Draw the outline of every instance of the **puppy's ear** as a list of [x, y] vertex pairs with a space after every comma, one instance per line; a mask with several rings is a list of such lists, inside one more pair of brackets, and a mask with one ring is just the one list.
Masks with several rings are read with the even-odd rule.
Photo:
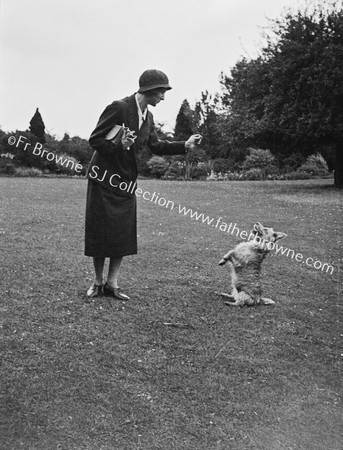
[[285, 233], [279, 232], [275, 232], [276, 235], [275, 240], [275, 241], [285, 237], [288, 235]]
[[258, 222], [257, 221], [254, 225], [254, 227], [253, 227], [255, 231], [262, 233], [263, 232], [263, 228], [264, 228], [262, 224]]

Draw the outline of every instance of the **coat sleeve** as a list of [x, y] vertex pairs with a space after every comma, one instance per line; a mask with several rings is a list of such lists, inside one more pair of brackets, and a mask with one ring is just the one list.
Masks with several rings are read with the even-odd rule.
[[122, 144], [120, 143], [115, 145], [110, 141], [105, 139], [105, 137], [110, 130], [117, 124], [122, 126], [123, 120], [123, 108], [120, 102], [114, 102], [107, 106], [101, 115], [97, 124], [89, 139], [89, 144], [94, 150], [98, 151], [101, 156], [106, 157], [111, 156], [116, 149], [122, 149]]
[[152, 117], [151, 118], [152, 123], [151, 125], [148, 143], [148, 146], [153, 153], [159, 155], [173, 155], [184, 154], [186, 153], [185, 142], [183, 141], [175, 141], [171, 142], [167, 140], [159, 140]]

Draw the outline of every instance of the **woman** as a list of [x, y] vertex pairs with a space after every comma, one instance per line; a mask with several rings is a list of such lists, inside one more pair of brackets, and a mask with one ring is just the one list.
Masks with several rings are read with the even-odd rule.
[[[137, 254], [136, 198], [135, 193], [140, 155], [147, 147], [152, 153], [169, 155], [184, 154], [201, 140], [201, 135], [193, 135], [186, 141], [171, 142], [159, 140], [154, 125], [153, 117], [147, 105], [155, 106], [164, 99], [165, 92], [171, 89], [167, 76], [159, 70], [152, 69], [144, 71], [139, 80], [139, 89], [137, 93], [114, 102], [107, 106], [89, 140], [91, 147], [95, 150], [88, 171], [88, 183], [86, 213], [85, 244], [85, 255], [93, 257], [95, 276], [94, 282], [87, 292], [87, 299], [90, 300], [103, 294], [122, 300], [129, 300], [129, 296], [118, 287], [118, 276], [123, 256]], [[103, 272], [106, 257], [110, 258], [107, 280], [103, 285]]]

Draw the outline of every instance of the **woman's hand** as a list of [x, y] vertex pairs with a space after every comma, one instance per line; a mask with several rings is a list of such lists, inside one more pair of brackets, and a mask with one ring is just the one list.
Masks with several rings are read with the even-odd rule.
[[196, 145], [198, 145], [201, 143], [202, 137], [200, 134], [193, 134], [195, 135], [191, 135], [187, 141], [185, 142], [185, 146], [187, 150], [194, 149]]
[[124, 126], [123, 129], [123, 133], [122, 137], [121, 142], [124, 148], [124, 149], [129, 150], [132, 144], [133, 145], [135, 141], [135, 139], [138, 137], [135, 135], [135, 131], [131, 131], [129, 128]]

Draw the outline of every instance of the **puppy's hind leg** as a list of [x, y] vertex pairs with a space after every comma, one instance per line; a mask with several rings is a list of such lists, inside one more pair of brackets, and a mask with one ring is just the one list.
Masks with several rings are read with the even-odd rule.
[[273, 305], [276, 303], [271, 299], [263, 297], [261, 297], [260, 302], [261, 305]]
[[242, 304], [237, 300], [233, 301], [225, 301], [224, 304], [230, 306], [242, 306]]
[[235, 299], [234, 295], [233, 295], [226, 293], [220, 293], [220, 295], [223, 299], [227, 299], [230, 300], [235, 301]]
[[230, 294], [222, 292], [214, 292], [218, 295], [221, 296], [224, 301], [225, 299], [228, 300], [223, 303], [228, 304], [235, 306], [239, 306], [238, 305], [235, 295]]
[[237, 293], [230, 294], [224, 293], [222, 293], [220, 294], [223, 299], [228, 301], [224, 301], [225, 306], [226, 305], [233, 306], [242, 306], [242, 304], [238, 295], [237, 294]]

